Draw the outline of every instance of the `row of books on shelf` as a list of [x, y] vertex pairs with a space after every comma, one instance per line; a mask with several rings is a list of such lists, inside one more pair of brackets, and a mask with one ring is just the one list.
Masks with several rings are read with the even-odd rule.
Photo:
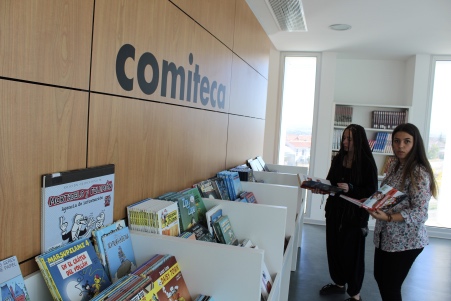
[[[389, 154], [393, 153], [392, 145], [391, 140], [391, 133], [387, 132], [377, 132], [375, 139], [367, 139], [371, 150], [376, 153], [389, 153]], [[339, 129], [335, 129], [333, 133], [332, 148], [334, 150], [340, 149], [343, 132], [345, 130]]]
[[[169, 254], [155, 254], [140, 266], [111, 283], [103, 267], [99, 264], [99, 260], [88, 241], [82, 239], [55, 250], [51, 251], [47, 254], [42, 254], [39, 259], [41, 271], [46, 274], [45, 281], [51, 291], [53, 300], [128, 300], [132, 301], [147, 300], [156, 300], [215, 301], [212, 296], [199, 294], [196, 298], [192, 298], [183, 276], [180, 266], [175, 257]], [[28, 292], [16, 257], [14, 256], [0, 261], [0, 287], [2, 300], [15, 300], [30, 301], [30, 296]]]
[[351, 124], [352, 124], [352, 120], [353, 108], [352, 106], [343, 106], [337, 105], [335, 110], [334, 125], [335, 126], [347, 126]]
[[334, 129], [333, 134], [332, 145], [332, 149], [335, 150], [340, 149], [341, 145], [342, 136], [344, 131], [343, 129]]
[[377, 132], [376, 137], [374, 140], [368, 140], [372, 152], [379, 153], [393, 153], [391, 133], [385, 132]]
[[378, 129], [393, 129], [400, 124], [406, 123], [408, 120], [408, 110], [398, 111], [384, 111], [376, 110], [372, 112], [372, 127]]

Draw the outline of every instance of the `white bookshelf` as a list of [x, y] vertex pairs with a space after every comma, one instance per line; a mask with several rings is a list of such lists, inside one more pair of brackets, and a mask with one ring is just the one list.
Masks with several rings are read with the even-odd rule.
[[284, 185], [250, 182], [242, 182], [243, 190], [253, 192], [258, 203], [267, 205], [282, 206], [287, 208], [287, 213], [285, 237], [289, 237], [289, 239], [284, 255], [281, 275], [280, 300], [284, 301], [288, 300], [290, 278], [291, 272], [296, 270], [297, 257], [298, 251], [297, 244], [298, 240], [297, 225], [296, 223], [298, 215], [297, 216], [298, 199], [300, 191], [297, 187]]
[[[273, 280], [273, 285], [268, 301], [279, 301], [281, 293], [281, 283], [284, 260], [284, 240], [286, 233], [287, 207], [261, 204], [252, 204], [220, 200], [204, 199], [207, 210], [221, 202], [223, 206], [223, 212], [229, 216], [235, 233], [238, 239], [250, 238], [260, 249], [254, 249], [241, 247], [153, 234], [130, 231], [135, 255], [138, 266], [154, 254], [161, 253], [175, 255], [180, 265], [182, 273], [193, 298], [201, 293], [211, 295], [218, 301], [239, 300], [260, 301], [261, 289], [262, 262], [265, 262]], [[25, 283], [32, 301], [52, 300], [50, 293], [39, 271], [25, 277]]]
[[221, 301], [232, 300], [240, 300], [259, 301], [261, 292], [260, 285], [263, 261], [265, 262], [274, 282], [269, 298], [270, 301], [276, 301], [280, 300], [283, 264], [283, 251], [286, 228], [287, 208], [282, 206], [274, 206], [262, 204], [252, 204], [214, 199], [204, 199], [207, 210], [220, 203], [223, 207], [223, 213], [228, 215], [235, 233], [238, 239], [250, 238], [260, 249], [252, 249], [215, 243], [191, 240], [174, 237], [143, 233], [132, 231], [133, 246], [138, 266], [152, 255], [159, 253], [168, 253], [174, 255], [177, 259], [191, 295], [194, 297], [201, 293], [213, 296], [217, 300]]
[[302, 229], [304, 216], [305, 194], [305, 190], [300, 188], [298, 178], [298, 174], [308, 174], [308, 168], [306, 167], [291, 166], [272, 164], [266, 164], [270, 171], [254, 171], [254, 176], [257, 181], [261, 181], [266, 184], [272, 184], [290, 186], [294, 187], [297, 191], [297, 200], [295, 228], [295, 238], [293, 242], [294, 246], [296, 246], [293, 251], [292, 271], [296, 271], [298, 249], [301, 245], [302, 239]]

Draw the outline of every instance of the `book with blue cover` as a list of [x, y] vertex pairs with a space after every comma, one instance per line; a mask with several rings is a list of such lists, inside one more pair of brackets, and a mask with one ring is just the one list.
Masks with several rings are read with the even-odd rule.
[[99, 229], [92, 231], [92, 238], [95, 249], [98, 256], [101, 260], [103, 265], [106, 266], [106, 258], [104, 250], [102, 238], [103, 236], [126, 227], [125, 222], [125, 221], [121, 219], [111, 224]]
[[91, 299], [109, 286], [111, 282], [105, 269], [97, 255], [94, 248], [89, 239], [79, 239], [48, 252], [42, 254], [35, 257], [37, 263], [54, 300], [69, 301], [85, 301]]
[[114, 283], [124, 276], [134, 271], [137, 267], [130, 234], [128, 227], [125, 227], [106, 235], [102, 236], [103, 245], [107, 264], [107, 270], [111, 280]]

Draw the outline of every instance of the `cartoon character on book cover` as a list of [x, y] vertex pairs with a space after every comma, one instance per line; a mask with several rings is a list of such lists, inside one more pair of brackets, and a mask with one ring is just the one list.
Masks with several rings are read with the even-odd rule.
[[36, 258], [43, 273], [50, 275], [51, 279], [45, 281], [49, 284], [53, 284], [57, 290], [58, 299], [65, 301], [86, 301], [91, 299], [111, 284], [107, 274], [96, 253], [89, 239], [81, 239], [39, 256]]
[[148, 291], [147, 297], [150, 297], [150, 300], [167, 301], [190, 301], [192, 300], [187, 286], [185, 282], [176, 258], [174, 256], [170, 256], [163, 264], [155, 269], [150, 275], [150, 279], [157, 279], [152, 284]]
[[0, 262], [0, 291], [1, 301], [31, 301], [27, 290], [25, 286], [24, 280], [20, 270], [19, 264], [16, 257], [14, 256], [1, 261]]
[[[43, 176], [42, 199], [42, 231], [41, 252], [43, 253], [79, 239], [90, 237], [92, 230], [100, 228], [113, 222], [114, 196], [114, 168], [109, 166], [108, 167], [90, 168], [82, 170], [70, 171]], [[55, 230], [60, 229], [60, 235], [56, 235]], [[95, 176], [100, 172], [106, 173], [99, 176]], [[77, 180], [72, 180], [72, 177], [77, 177]]]

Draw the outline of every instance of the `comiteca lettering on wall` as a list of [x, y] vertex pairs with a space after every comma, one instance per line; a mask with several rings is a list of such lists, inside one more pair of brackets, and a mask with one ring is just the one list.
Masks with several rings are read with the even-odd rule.
[[[199, 75], [199, 65], [194, 64], [194, 71], [188, 70], [186, 75], [185, 68], [181, 66], [177, 67], [174, 63], [163, 60], [160, 74], [160, 66], [155, 56], [149, 52], [145, 52], [139, 58], [136, 69], [136, 76], [139, 87], [143, 93], [150, 95], [154, 94], [160, 84], [160, 96], [167, 97], [168, 82], [170, 79], [171, 85], [170, 98], [176, 99], [178, 87], [179, 100], [197, 103], [199, 98], [202, 105], [206, 106], [210, 105], [214, 108], [224, 109], [225, 105], [226, 86], [215, 81], [210, 82], [208, 77]], [[130, 58], [135, 62], [135, 49], [133, 45], [125, 44], [118, 50], [116, 61], [116, 75], [119, 83], [122, 88], [127, 91], [132, 91], [134, 87], [134, 78], [129, 78], [125, 72], [125, 67], [126, 61]], [[152, 79], [148, 82], [145, 77], [146, 68], [151, 68]], [[190, 53], [188, 59], [190, 67], [194, 62], [193, 54]], [[186, 89], [186, 100], [185, 97], [185, 87]], [[160, 82], [160, 75], [161, 77], [161, 85]]]

